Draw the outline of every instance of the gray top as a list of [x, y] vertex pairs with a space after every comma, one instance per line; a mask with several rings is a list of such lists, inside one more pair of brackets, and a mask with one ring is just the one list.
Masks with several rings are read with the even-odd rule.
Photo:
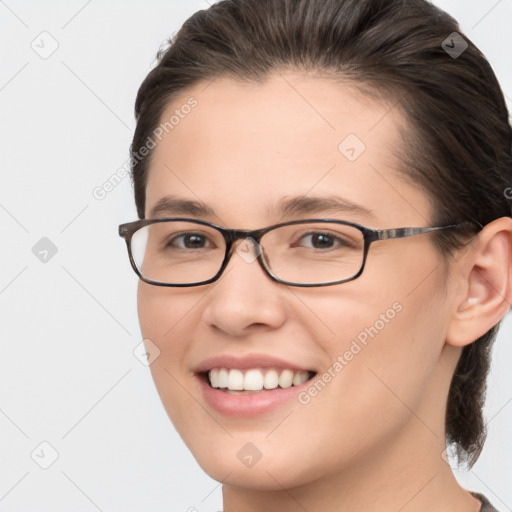
[[[473, 492], [471, 492], [471, 494], [482, 502], [482, 506], [480, 510], [480, 512], [497, 512], [499, 511], [495, 508], [493, 506], [485, 496], [479, 493]], [[221, 511], [218, 512], [222, 512], [222, 509]]]
[[482, 502], [482, 506], [480, 510], [480, 512], [498, 512], [498, 511], [489, 501], [485, 496], [479, 493], [473, 492], [471, 492], [471, 494]]

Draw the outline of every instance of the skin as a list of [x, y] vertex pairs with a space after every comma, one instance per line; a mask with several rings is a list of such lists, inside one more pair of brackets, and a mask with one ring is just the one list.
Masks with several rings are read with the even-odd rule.
[[[500, 320], [510, 305], [511, 219], [501, 219], [487, 226], [475, 242], [448, 264], [435, 249], [430, 235], [378, 242], [372, 245], [363, 275], [350, 283], [317, 288], [290, 287], [272, 281], [256, 263], [247, 263], [235, 253], [218, 283], [182, 289], [152, 286], [141, 281], [138, 290], [138, 309], [142, 335], [157, 345], [162, 353], [151, 365], [153, 378], [169, 417], [202, 468], [213, 478], [223, 482], [224, 512], [351, 510], [407, 512], [431, 510], [477, 512], [481, 503], [458, 485], [443, 457], [445, 407], [450, 381], [462, 349]], [[238, 82], [220, 77], [208, 85], [201, 83], [175, 99], [161, 118], [166, 119], [192, 95], [199, 103], [154, 149], [146, 190], [146, 217], [159, 199], [168, 194], [203, 202], [215, 210], [214, 217], [198, 217], [225, 227], [254, 230], [282, 221], [268, 214], [269, 207], [292, 195], [324, 196], [334, 192], [373, 211], [370, 218], [352, 212], [326, 212], [283, 219], [321, 217], [349, 220], [377, 229], [430, 225], [431, 207], [427, 194], [401, 177], [393, 155], [400, 148], [399, 127], [406, 125], [398, 110], [358, 94], [356, 88], [319, 77], [291, 71], [273, 75], [262, 84]], [[221, 353], [241, 354], [266, 353], [323, 373], [349, 348], [359, 333], [376, 322], [395, 302], [404, 308], [306, 406], [294, 400], [272, 412], [255, 418], [232, 418], [219, 414], [205, 402], [192, 369], [203, 360]], [[337, 147], [350, 132], [362, 140], [367, 148], [355, 162], [349, 162]], [[251, 469], [240, 462], [236, 453], [250, 441], [263, 455]]]

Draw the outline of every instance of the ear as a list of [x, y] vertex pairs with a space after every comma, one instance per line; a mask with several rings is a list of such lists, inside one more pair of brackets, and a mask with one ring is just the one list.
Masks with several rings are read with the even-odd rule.
[[485, 226], [466, 254], [456, 264], [453, 270], [455, 277], [459, 282], [461, 292], [457, 297], [454, 314], [448, 327], [446, 343], [453, 346], [462, 347], [468, 345], [482, 336], [500, 321], [510, 308], [512, 303], [512, 218], [504, 217], [492, 222]]

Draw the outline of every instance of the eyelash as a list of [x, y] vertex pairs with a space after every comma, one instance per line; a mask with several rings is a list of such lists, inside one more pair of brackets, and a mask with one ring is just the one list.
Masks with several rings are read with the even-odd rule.
[[[328, 237], [339, 244], [344, 247], [353, 247], [354, 245], [351, 241], [340, 237], [328, 232], [316, 231], [310, 231], [310, 232], [302, 234], [299, 239], [299, 241], [307, 237], [310, 237], [315, 235], [319, 235]], [[208, 239], [208, 236], [200, 233], [187, 232], [175, 236], [165, 244], [165, 248], [171, 247], [173, 243], [180, 239], [184, 239], [186, 237], [190, 237], [194, 236], [201, 237], [204, 239]], [[292, 247], [296, 247], [299, 245], [293, 242]], [[185, 250], [190, 248], [182, 247], [178, 247]], [[329, 249], [333, 249], [330, 246]]]

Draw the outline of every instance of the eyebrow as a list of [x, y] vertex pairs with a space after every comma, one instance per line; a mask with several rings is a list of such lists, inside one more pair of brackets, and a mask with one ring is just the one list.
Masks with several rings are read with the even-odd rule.
[[149, 218], [156, 218], [162, 215], [180, 215], [203, 216], [215, 216], [213, 209], [201, 202], [183, 199], [168, 194], [168, 196], [162, 197], [153, 207], [150, 211]]
[[322, 197], [306, 196], [298, 196], [285, 199], [270, 211], [280, 219], [290, 216], [301, 214], [326, 213], [348, 213], [355, 214], [368, 219], [375, 219], [373, 211], [347, 199], [336, 195], [320, 196]]
[[[336, 195], [330, 195], [321, 197], [305, 196], [297, 196], [284, 199], [277, 204], [269, 208], [268, 213], [273, 218], [277, 218], [279, 222], [287, 217], [297, 215], [319, 213], [349, 213], [370, 219], [375, 219], [373, 211], [358, 204]], [[157, 218], [163, 215], [186, 215], [198, 217], [217, 217], [215, 211], [210, 207], [204, 203], [197, 201], [180, 198], [171, 194], [160, 199], [150, 210], [150, 218]]]

